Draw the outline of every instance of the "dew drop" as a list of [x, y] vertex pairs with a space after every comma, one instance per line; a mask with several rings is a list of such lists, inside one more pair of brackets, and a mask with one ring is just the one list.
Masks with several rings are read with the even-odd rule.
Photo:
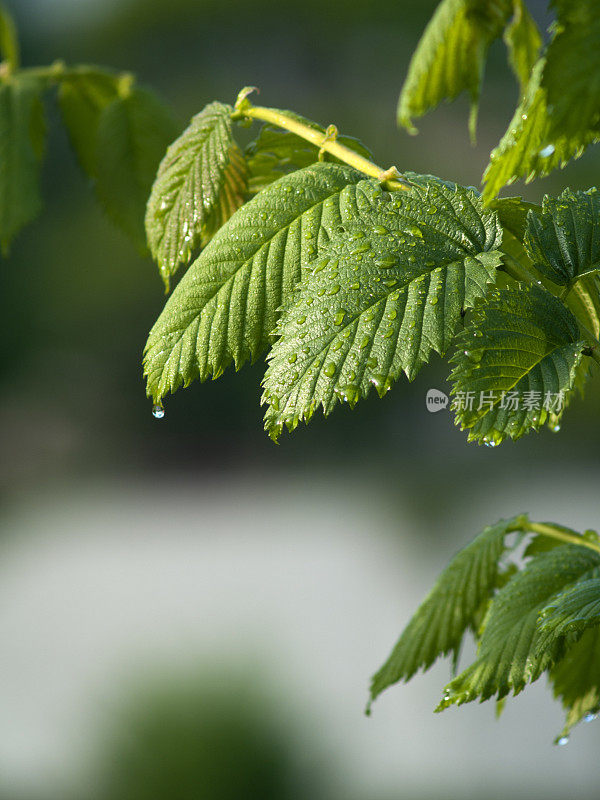
[[549, 144], [539, 151], [539, 156], [543, 158], [546, 158], [552, 156], [555, 151], [555, 147], [553, 144]]
[[557, 745], [562, 746], [568, 744], [569, 740], [569, 736], [561, 736], [557, 741]]
[[164, 409], [162, 405], [158, 403], [153, 405], [152, 414], [155, 419], [162, 419], [165, 414]]
[[334, 362], [331, 362], [327, 364], [327, 366], [323, 369], [325, 375], [330, 378], [334, 376], [336, 371], [336, 367]]
[[298, 325], [304, 324], [306, 321], [306, 316], [304, 315], [302, 315], [298, 317], [296, 321]]
[[297, 354], [295, 353], [293, 353], [289, 355], [288, 359], [288, 363], [293, 364], [295, 363], [297, 359]]
[[346, 313], [344, 310], [339, 310], [341, 311], [338, 311], [334, 319], [334, 323], [337, 327], [338, 326], [342, 324]]
[[595, 713], [589, 713], [585, 715], [584, 720], [586, 722], [591, 722], [595, 720], [596, 720], [598, 715]]
[[340, 285], [339, 284], [335, 284], [329, 288], [327, 292], [327, 294], [331, 296], [336, 294], [338, 293], [340, 289]]

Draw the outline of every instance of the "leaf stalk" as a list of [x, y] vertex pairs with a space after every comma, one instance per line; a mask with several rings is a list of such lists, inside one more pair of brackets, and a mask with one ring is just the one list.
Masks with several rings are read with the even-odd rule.
[[247, 99], [252, 87], [246, 87], [239, 93], [231, 119], [254, 119], [269, 123], [289, 131], [319, 148], [320, 153], [329, 153], [348, 165], [369, 176], [378, 179], [390, 191], [410, 189], [411, 185], [409, 181], [403, 177], [395, 166], [385, 170], [339, 142], [332, 133], [335, 126], [329, 126], [327, 130], [323, 133], [280, 111], [275, 109], [254, 105]]
[[600, 544], [587, 539], [576, 533], [562, 527], [548, 523], [541, 523], [531, 522], [526, 519], [510, 529], [513, 532], [534, 533], [564, 542], [570, 544], [586, 547], [600, 553]]

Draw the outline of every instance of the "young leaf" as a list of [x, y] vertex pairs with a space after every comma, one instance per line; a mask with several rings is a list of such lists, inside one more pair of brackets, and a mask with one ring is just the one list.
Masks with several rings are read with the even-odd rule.
[[528, 215], [524, 241], [531, 259], [538, 270], [556, 284], [565, 286], [586, 273], [595, 272], [600, 269], [600, 195], [595, 187], [584, 192], [565, 189], [558, 198], [545, 196], [541, 213], [531, 211]]
[[568, 309], [555, 297], [543, 289], [533, 285], [493, 292], [485, 304], [476, 307], [468, 324], [457, 339], [457, 351], [451, 360], [455, 365], [450, 377], [454, 384], [452, 390], [457, 424], [470, 431], [467, 439], [496, 445], [508, 436], [517, 439], [531, 430], [537, 430], [549, 419], [554, 424], [560, 416], [570, 392], [574, 389], [576, 370], [581, 361], [585, 343], [580, 338], [577, 322]]
[[579, 640], [570, 646], [563, 658], [554, 665], [550, 673], [555, 697], [560, 697], [567, 712], [565, 726], [556, 741], [568, 739], [571, 728], [583, 719], [593, 719], [600, 707], [600, 627], [596, 626], [585, 631]]
[[427, 670], [438, 657], [447, 655], [451, 652], [458, 653], [464, 634], [469, 629], [477, 632], [479, 612], [483, 604], [494, 594], [500, 577], [499, 564], [505, 551], [505, 540], [507, 533], [518, 528], [527, 520], [526, 516], [519, 516], [485, 528], [474, 540], [454, 557], [439, 577], [433, 589], [409, 622], [386, 662], [373, 678], [371, 684], [371, 700], [375, 699], [387, 687], [401, 680], [408, 681], [418, 669]]
[[516, 179], [525, 178], [528, 183], [536, 177], [546, 175], [559, 166], [563, 167], [570, 159], [580, 157], [588, 145], [600, 140], [600, 132], [592, 129], [573, 133], [554, 133], [551, 128], [545, 89], [539, 85], [545, 61], [540, 58], [533, 71], [525, 95], [518, 106], [506, 132], [497, 146], [491, 153], [490, 160], [483, 177], [485, 184], [483, 196], [485, 202], [489, 202], [503, 186], [512, 184]]
[[479, 698], [483, 701], [496, 694], [500, 699], [510, 692], [518, 694], [528, 682], [535, 681], [557, 658], [559, 650], [551, 647], [540, 652], [537, 648], [539, 634], [538, 619], [541, 611], [563, 590], [578, 581], [596, 577], [600, 572], [600, 554], [590, 549], [576, 545], [565, 545], [539, 555], [522, 571], [516, 574], [497, 594], [491, 604], [475, 662], [446, 686], [444, 697], [436, 710], [442, 710], [453, 704], [459, 705]]
[[478, 102], [485, 60], [490, 44], [501, 35], [512, 10], [512, 0], [442, 0], [427, 27], [410, 62], [409, 71], [400, 96], [398, 107], [398, 122], [412, 133], [417, 133], [411, 118], [421, 116], [445, 99], [452, 99], [465, 90], [469, 92], [471, 99], [470, 131], [474, 137]]
[[186, 386], [195, 378], [218, 377], [233, 360], [238, 370], [247, 359], [256, 359], [269, 343], [282, 304], [286, 302], [305, 267], [341, 223], [340, 195], [345, 186], [358, 182], [364, 176], [350, 168], [332, 164], [319, 163], [282, 178], [239, 209], [219, 231], [184, 275], [151, 331], [146, 345], [144, 363], [148, 395], [159, 401], [167, 392], [174, 392], [183, 382]]
[[188, 264], [192, 256], [235, 211], [243, 202], [246, 189], [246, 170], [243, 156], [232, 138], [231, 123], [232, 106], [213, 101], [192, 119], [190, 124], [177, 140], [170, 145], [160, 165], [147, 206], [145, 221], [148, 243], [168, 289], [170, 276], [174, 275], [179, 266]]
[[494, 213], [484, 210], [478, 197], [471, 191], [434, 182], [392, 194], [383, 191], [376, 180], [366, 180], [342, 192], [342, 207], [347, 206], [350, 223], [332, 239], [325, 253], [309, 266], [313, 274], [299, 286], [298, 299], [284, 314], [277, 329], [280, 336], [269, 357], [263, 401], [271, 404], [265, 416], [265, 427], [275, 440], [285, 425], [291, 432], [302, 419], [308, 421], [320, 405], [326, 415], [343, 399], [352, 405], [375, 386], [382, 396], [404, 371], [411, 380], [434, 351], [443, 354], [454, 338], [463, 311], [485, 294], [500, 263], [501, 230]]
[[4, 5], [0, 5], [0, 61], [6, 62], [11, 70], [13, 71], [19, 67], [20, 57], [20, 51], [16, 25], [11, 15]]
[[[304, 168], [316, 162], [319, 158], [319, 148], [291, 132], [267, 123], [261, 127], [257, 139], [249, 144], [245, 151], [248, 168], [249, 179], [248, 183], [249, 193], [253, 195], [281, 177], [293, 171]], [[336, 141], [344, 145], [365, 158], [372, 159], [372, 153], [358, 140], [350, 136], [336, 135]], [[290, 111], [285, 111], [284, 114], [324, 134], [325, 129], [313, 122]], [[340, 163], [336, 158], [325, 152], [322, 160]]]
[[536, 24], [529, 13], [523, 0], [514, 0], [514, 16], [504, 32], [504, 40], [507, 47], [509, 62], [520, 84], [522, 96], [524, 94], [531, 75], [532, 70], [537, 60], [542, 43], [541, 36]]
[[590, 130], [597, 129], [600, 121], [600, 18], [597, 0], [555, 0], [557, 19], [554, 27], [555, 33], [546, 53], [547, 62], [542, 77], [542, 86], [546, 90], [548, 106], [552, 108], [551, 121], [551, 131], [556, 135], [564, 134], [574, 137], [580, 137]]
[[37, 215], [41, 207], [41, 199], [39, 187], [39, 162], [42, 156], [45, 127], [41, 97], [44, 86], [41, 81], [21, 75], [17, 75], [0, 84], [0, 247], [5, 255], [10, 242], [20, 229]]
[[61, 80], [58, 90], [58, 101], [62, 117], [68, 132], [69, 138], [81, 166], [88, 176], [95, 178], [97, 173], [97, 134], [101, 113], [106, 106], [118, 97], [120, 76], [87, 67], [79, 67], [68, 72]]
[[159, 162], [169, 144], [177, 134], [179, 129], [170, 114], [153, 93], [133, 86], [107, 105], [101, 112], [97, 134], [97, 177], [96, 188], [98, 196], [110, 217], [143, 249], [145, 245], [144, 222], [146, 204]]

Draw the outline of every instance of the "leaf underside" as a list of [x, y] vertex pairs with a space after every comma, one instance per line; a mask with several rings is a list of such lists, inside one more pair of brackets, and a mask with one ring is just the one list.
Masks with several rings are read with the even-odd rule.
[[491, 201], [504, 186], [512, 184], [516, 180], [523, 177], [528, 183], [535, 178], [547, 175], [558, 167], [564, 167], [571, 159], [580, 157], [587, 146], [600, 140], [600, 132], [593, 129], [579, 130], [575, 133], [557, 133], [552, 130], [549, 114], [546, 91], [540, 84], [546, 60], [540, 59], [534, 69], [525, 94], [517, 108], [505, 134], [490, 156], [490, 162], [485, 171], [483, 178], [485, 184], [483, 194], [485, 203]]
[[436, 10], [423, 35], [411, 60], [407, 77], [401, 92], [398, 107], [398, 122], [412, 133], [416, 133], [411, 118], [421, 116], [444, 100], [454, 98], [466, 89], [471, 97], [471, 132], [474, 137], [476, 114], [485, 60], [489, 46], [502, 32], [512, 10], [512, 2], [508, 0], [443, 0]]

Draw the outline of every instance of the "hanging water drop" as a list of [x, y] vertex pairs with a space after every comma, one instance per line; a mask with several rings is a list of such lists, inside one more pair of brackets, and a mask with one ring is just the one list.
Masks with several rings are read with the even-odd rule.
[[598, 715], [594, 713], [589, 713], [585, 715], [584, 720], [586, 722], [591, 722], [595, 720], [596, 720]]
[[556, 741], [557, 745], [562, 746], [568, 744], [569, 740], [569, 736], [562, 736]]
[[163, 406], [159, 403], [153, 404], [152, 414], [155, 419], [161, 419], [164, 417], [165, 413]]

